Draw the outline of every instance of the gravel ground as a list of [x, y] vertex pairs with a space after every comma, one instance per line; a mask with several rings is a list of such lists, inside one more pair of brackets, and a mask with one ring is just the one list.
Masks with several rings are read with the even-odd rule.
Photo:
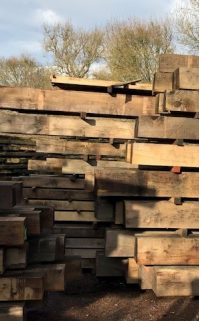
[[199, 298], [156, 298], [152, 291], [142, 291], [136, 286], [127, 286], [120, 280], [115, 281], [107, 280], [102, 280], [98, 281], [93, 278], [86, 276], [81, 284], [74, 284], [68, 289], [67, 293], [49, 293], [46, 297], [43, 305], [29, 309], [28, 314], [28, 321], [106, 321], [182, 321], [195, 321], [199, 320]]

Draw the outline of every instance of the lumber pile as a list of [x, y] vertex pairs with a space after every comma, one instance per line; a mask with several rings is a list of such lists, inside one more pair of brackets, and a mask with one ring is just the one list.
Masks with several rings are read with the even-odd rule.
[[22, 193], [22, 183], [13, 181], [1, 181], [0, 184], [0, 303], [0, 320], [25, 320], [25, 302], [41, 301], [43, 299], [45, 292], [58, 291], [65, 291], [65, 287], [67, 282], [67, 270], [70, 266], [70, 262], [66, 261], [64, 253], [65, 235], [53, 233], [54, 215], [54, 211], [52, 207], [42, 206], [33, 206], [25, 204]]
[[[164, 55], [160, 57], [160, 67], [154, 78], [153, 88], [147, 85], [132, 82], [124, 83], [71, 79], [53, 76], [52, 81], [56, 89], [46, 91], [28, 88], [0, 88], [0, 151], [3, 167], [0, 166], [0, 177], [14, 184], [23, 183], [23, 197], [29, 209], [27, 213], [45, 211], [40, 228], [34, 222], [34, 237], [27, 233], [30, 253], [28, 264], [35, 269], [37, 264], [45, 263], [49, 275], [54, 274], [53, 262], [63, 263], [67, 259], [66, 267], [70, 265], [69, 261], [77, 258], [82, 270], [89, 269], [99, 277], [125, 277], [127, 283], [139, 283], [142, 289], [152, 289], [157, 296], [180, 295], [199, 295], [197, 276], [199, 269], [199, 222], [199, 144], [199, 126], [197, 97], [199, 88], [199, 57]], [[24, 217], [13, 210], [11, 219]], [[53, 208], [54, 216], [49, 219], [47, 213], [49, 208]], [[60, 246], [64, 247], [64, 256], [60, 250], [56, 253]], [[17, 205], [10, 201], [9, 205], [12, 209]], [[40, 213], [33, 218], [39, 220]], [[9, 207], [3, 214], [8, 215]]]

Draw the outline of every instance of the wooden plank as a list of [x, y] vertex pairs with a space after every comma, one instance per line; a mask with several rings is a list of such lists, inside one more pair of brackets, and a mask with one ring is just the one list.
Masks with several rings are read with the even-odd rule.
[[107, 257], [103, 254], [105, 253], [97, 252], [96, 263], [96, 276], [99, 277], [120, 277], [125, 275], [125, 267], [127, 262], [123, 259], [114, 257]]
[[129, 284], [138, 284], [139, 282], [139, 267], [134, 258], [129, 258], [128, 260], [126, 276], [126, 283]]
[[37, 152], [48, 153], [58, 154], [71, 155], [96, 155], [116, 157], [125, 157], [125, 148], [126, 148], [125, 144], [119, 144], [115, 146], [108, 143], [104, 143], [84, 141], [68, 141], [64, 139], [58, 138], [60, 139], [55, 139], [54, 137], [50, 139], [47, 136], [46, 139], [42, 137], [42, 139], [36, 139], [36, 150]]
[[12, 301], [41, 300], [43, 299], [44, 289], [43, 282], [43, 278], [40, 276], [31, 276], [29, 275], [25, 276], [21, 275], [21, 276], [14, 277], [16, 276], [5, 277], [1, 277], [0, 280], [0, 300], [3, 301]]
[[157, 266], [158, 267], [154, 267], [153, 276], [154, 280], [153, 285], [153, 290], [157, 297], [176, 296], [199, 296], [199, 270], [198, 266], [165, 266], [161, 267]]
[[167, 92], [165, 96], [165, 109], [169, 111], [186, 112], [199, 112], [198, 99], [199, 101], [199, 91], [195, 90], [176, 90], [171, 92]]
[[192, 67], [199, 68], [199, 60], [198, 56], [188, 55], [167, 54], [166, 54], [163, 54], [159, 56], [159, 71], [164, 72], [174, 72], [177, 68], [182, 67]]
[[41, 265], [35, 265], [29, 266], [27, 270], [26, 269], [26, 273], [39, 273], [44, 275], [44, 290], [49, 292], [64, 291], [65, 291], [66, 279], [66, 264], [45, 264]]
[[148, 266], [140, 265], [139, 268], [139, 273], [138, 271], [139, 277], [139, 283], [142, 290], [148, 290], [153, 288], [154, 276], [154, 267], [152, 266]]
[[117, 95], [116, 97], [103, 93], [92, 93], [72, 91], [56, 90], [44, 90], [29, 88], [21, 88], [1, 87], [0, 90], [1, 102], [0, 107], [18, 110], [26, 109], [29, 110], [58, 111], [66, 113], [83, 113], [108, 115], [135, 116], [142, 114], [155, 114], [155, 97], [149, 97], [125, 95]]
[[190, 229], [199, 228], [199, 202], [185, 202], [180, 205], [175, 205], [173, 201], [148, 201], [144, 200], [138, 201], [134, 200], [134, 201], [129, 200], [124, 202], [125, 204], [125, 226], [128, 228], [144, 228], [148, 229], [153, 228], [174, 228], [178, 229], [182, 228], [186, 228]]
[[55, 211], [55, 222], [60, 222], [58, 221], [67, 222], [94, 222], [101, 221], [95, 217], [95, 212], [87, 211], [80, 211], [82, 212], [74, 211]]
[[82, 160], [72, 159], [47, 158], [46, 160], [29, 160], [28, 163], [28, 170], [31, 171], [53, 172], [56, 172], [66, 174], [84, 174], [87, 172], [92, 170], [92, 166], [87, 163], [87, 162]]
[[119, 201], [115, 203], [115, 224], [119, 225], [123, 225], [124, 223], [124, 203], [123, 201]]
[[82, 137], [91, 137], [96, 138], [100, 137], [102, 138], [133, 139], [135, 130], [135, 119], [102, 118], [96, 118], [90, 117], [86, 118], [86, 121], [77, 116], [64, 116], [28, 114], [9, 111], [0, 110], [0, 133], [38, 134], [37, 135], [55, 135]]
[[55, 224], [54, 227], [53, 232], [56, 233], [60, 234], [64, 234], [67, 236], [65, 237], [78, 238], [104, 238], [105, 236], [105, 229], [104, 227], [100, 228], [94, 228], [92, 227], [94, 226], [89, 223], [84, 224], [86, 223], [80, 224], [81, 223], [76, 224], [75, 222], [75, 225], [69, 224]]
[[72, 178], [60, 176], [50, 175], [34, 175], [30, 176], [22, 176], [13, 178], [16, 180], [19, 180], [23, 182], [23, 187], [30, 187], [39, 188], [37, 187], [44, 188], [51, 188], [72, 189], [84, 189], [85, 185], [85, 181], [81, 178], [76, 178], [74, 181]]
[[104, 249], [105, 245], [105, 243], [104, 239], [98, 238], [99, 239], [95, 238], [75, 238], [67, 237], [65, 243], [65, 248], [68, 249], [93, 249], [91, 248], [98, 249]]
[[44, 188], [39, 188], [35, 189], [29, 188], [24, 188], [23, 191], [24, 197], [27, 199], [36, 199], [55, 200], [93, 200], [95, 195], [91, 192], [84, 191], [78, 190], [58, 189]]
[[199, 140], [199, 119], [180, 117], [174, 117], [156, 116], [152, 117], [144, 116], [139, 118], [138, 137], [148, 138], [167, 139], [176, 139]]
[[179, 197], [198, 198], [199, 184], [199, 173], [193, 172], [184, 172], [178, 175], [171, 172], [161, 171], [154, 171], [134, 170], [136, 171], [122, 169], [118, 170], [110, 169], [105, 169], [101, 170], [97, 169], [95, 172], [96, 180], [96, 184], [97, 192], [98, 196], [132, 196], [167, 197]]
[[49, 235], [51, 236], [34, 239], [29, 240], [29, 244], [28, 261], [30, 263], [56, 262], [62, 260], [63, 260], [64, 254], [64, 241], [61, 239], [65, 239], [65, 236], [59, 237], [55, 235]]
[[137, 260], [138, 264], [149, 265], [199, 265], [199, 254], [198, 250], [199, 246], [199, 238], [195, 237], [191, 237], [187, 238], [173, 236], [175, 237], [137, 237]]
[[110, 222], [114, 222], [114, 212], [113, 203], [107, 200], [102, 199], [98, 198], [95, 202], [95, 212], [96, 218], [100, 221]]
[[15, 247], [7, 248], [5, 251], [5, 265], [6, 269], [10, 270], [21, 269], [25, 269], [27, 265], [27, 259], [28, 243], [25, 243], [23, 246], [19, 247]]
[[54, 208], [55, 210], [60, 211], [83, 211], [94, 211], [95, 209], [95, 203], [92, 201], [73, 201], [51, 200], [30, 200], [27, 202], [31, 205], [36, 206], [50, 206]]
[[173, 73], [171, 72], [156, 72], [154, 76], [153, 85], [153, 92], [156, 93], [161, 93], [167, 91], [172, 91], [173, 89]]
[[[122, 82], [116, 81], [100, 80], [96, 79], [80, 78], [70, 77], [57, 75], [53, 75], [52, 77], [51, 75], [51, 80], [52, 84], [57, 85], [61, 84], [63, 85], [69, 85], [72, 90], [73, 86], [75, 90], [76, 87], [80, 87], [84, 90], [89, 90], [90, 87], [95, 88], [96, 88], [96, 90], [101, 87], [106, 89], [111, 86], [117, 85], [118, 86], [122, 86], [125, 84]], [[151, 84], [147, 83], [137, 83], [135, 84], [127, 86], [131, 89], [135, 89], [142, 90], [144, 89], [149, 91], [153, 90]], [[67, 86], [65, 87], [68, 88]]]
[[2, 248], [0, 248], [0, 275], [4, 273], [5, 268], [4, 255], [4, 249]]
[[194, 90], [198, 90], [199, 88], [199, 68], [191, 68], [181, 67], [177, 69], [176, 70], [174, 73], [174, 85], [175, 89], [183, 89], [188, 90], [186, 89]]
[[77, 257], [89, 259], [90, 258], [96, 258], [96, 254], [97, 250], [100, 250], [98, 249], [65, 249], [65, 256], [68, 257]]
[[22, 184], [20, 183], [5, 181], [1, 181], [0, 184], [0, 208], [2, 209], [6, 209], [11, 208], [16, 205], [16, 204], [21, 202], [22, 198]]
[[41, 218], [40, 216], [41, 212], [27, 209], [28, 210], [23, 211], [17, 210], [18, 211], [14, 210], [0, 211], [0, 216], [3, 217], [11, 218], [18, 217], [22, 217], [26, 218], [26, 228], [27, 236], [33, 236], [40, 235], [41, 233]]
[[106, 231], [106, 235], [105, 252], [107, 257], [134, 257], [135, 253], [135, 238], [132, 232], [127, 230], [118, 230], [110, 229]]
[[162, 201], [139, 200], [141, 201], [133, 200], [124, 201], [125, 205], [125, 226], [128, 228], [143, 228], [147, 229], [154, 228], [172, 228], [181, 229], [179, 228], [195, 229], [199, 228], [199, 202], [185, 202], [180, 205], [175, 205], [173, 201], [169, 201], [161, 200]]
[[20, 245], [19, 246], [24, 244], [25, 236], [25, 227], [26, 219], [22, 217], [0, 217], [0, 245], [8, 246], [12, 246], [12, 245], [16, 246]]
[[193, 145], [189, 144], [189, 145], [180, 146], [168, 144], [163, 144], [141, 143], [133, 143], [133, 152], [132, 159], [131, 163], [137, 165], [165, 166], [171, 166], [171, 167], [175, 166], [186, 167], [199, 167], [199, 145]]
[[120, 161], [100, 160], [102, 161], [97, 161], [97, 167], [100, 168], [123, 168], [134, 169], [134, 166], [130, 163], [124, 161]]
[[25, 308], [24, 304], [16, 303], [0, 303], [0, 321], [25, 321], [26, 319], [25, 312]]

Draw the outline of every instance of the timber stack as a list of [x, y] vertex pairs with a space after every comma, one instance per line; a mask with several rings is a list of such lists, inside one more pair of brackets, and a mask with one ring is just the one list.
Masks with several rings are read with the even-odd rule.
[[[52, 76], [53, 90], [42, 90], [27, 88], [0, 88], [0, 176], [3, 186], [21, 186], [24, 200], [22, 205], [9, 204], [8, 210], [1, 207], [2, 218], [10, 222], [9, 228], [15, 230], [15, 221], [21, 220], [21, 236], [27, 230], [27, 236], [19, 246], [29, 246], [28, 264], [23, 266], [26, 270], [11, 271], [5, 262], [6, 269], [0, 281], [13, 276], [17, 293], [17, 277], [25, 278], [20, 284], [26, 284], [26, 276], [41, 272], [37, 264], [46, 263], [43, 267], [54, 274], [57, 267], [51, 267], [47, 263], [57, 262], [69, 267], [72, 259], [78, 259], [82, 269], [90, 269], [99, 277], [126, 277], [127, 283], [139, 283], [142, 289], [152, 289], [157, 296], [199, 295], [199, 147], [198, 143], [199, 139], [199, 56], [161, 55], [159, 69], [155, 75], [153, 86], [131, 82], [125, 83], [80, 79], [74, 79], [58, 76]], [[34, 300], [27, 289], [28, 296], [4, 295], [5, 301]], [[32, 235], [28, 227], [29, 218], [36, 230], [35, 222], [41, 220], [36, 235]], [[64, 255], [59, 258], [60, 249], [56, 255], [50, 251], [59, 245], [64, 246]], [[1, 244], [3, 254], [10, 246], [16, 250], [18, 245], [13, 239], [14, 244]], [[43, 285], [41, 276], [38, 282], [47, 291], [52, 288], [45, 288], [45, 272]], [[44, 244], [44, 248], [38, 254], [38, 242]], [[50, 261], [41, 261], [45, 255], [51, 257]]]

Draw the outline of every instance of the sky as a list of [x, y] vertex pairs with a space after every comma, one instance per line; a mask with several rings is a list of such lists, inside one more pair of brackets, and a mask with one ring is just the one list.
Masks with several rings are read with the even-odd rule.
[[96, 25], [101, 26], [105, 25], [108, 21], [115, 19], [119, 19], [123, 20], [132, 17], [136, 17], [142, 19], [163, 17], [169, 13], [174, 5], [175, 0], [1, 0], [0, 11], [0, 42], [1, 46], [0, 57], [18, 56], [22, 53], [30, 54], [42, 63], [48, 58], [45, 54], [42, 48], [42, 27], [44, 23], [53, 24], [58, 22], [71, 21], [76, 27], [90, 28]]

